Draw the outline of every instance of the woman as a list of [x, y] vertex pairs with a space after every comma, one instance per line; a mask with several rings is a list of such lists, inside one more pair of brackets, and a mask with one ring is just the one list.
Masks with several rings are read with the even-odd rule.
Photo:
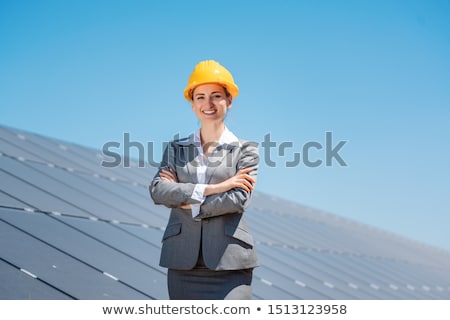
[[150, 193], [155, 204], [162, 204], [172, 209], [163, 238], [160, 265], [168, 268], [168, 290], [171, 299], [251, 299], [252, 293], [251, 286], [253, 269], [258, 263], [254, 247], [253, 238], [249, 232], [244, 215], [244, 210], [248, 206], [255, 185], [259, 158], [256, 144], [238, 139], [224, 124], [225, 115], [239, 91], [229, 71], [213, 60], [199, 62], [191, 75], [184, 93], [186, 99], [192, 103], [192, 109], [201, 123], [201, 128], [195, 133], [184, 139], [172, 141], [165, 151], [160, 167], [150, 186]]

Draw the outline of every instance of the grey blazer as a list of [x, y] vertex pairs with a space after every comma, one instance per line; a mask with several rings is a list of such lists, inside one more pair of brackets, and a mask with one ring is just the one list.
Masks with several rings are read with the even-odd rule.
[[[191, 209], [181, 209], [179, 205], [199, 203], [191, 198], [195, 186], [198, 182], [196, 170], [198, 166], [195, 159], [198, 151], [192, 138], [172, 141], [166, 149], [159, 170], [149, 187], [150, 194], [155, 204], [163, 204], [171, 209], [169, 220], [163, 236], [160, 262], [161, 266], [173, 269], [186, 270], [192, 269], [196, 265], [201, 247], [204, 263], [210, 270], [233, 270], [253, 268], [258, 265], [253, 238], [249, 231], [244, 215], [244, 210], [249, 204], [251, 197], [251, 192], [247, 192], [240, 188], [236, 188], [224, 193], [207, 196], [201, 206], [199, 215], [193, 219]], [[219, 145], [208, 158], [208, 167], [206, 171], [206, 184], [213, 184], [221, 182], [235, 175], [238, 170], [250, 167], [254, 168], [250, 174], [256, 179], [259, 157], [256, 143], [240, 140], [239, 143]], [[173, 168], [177, 174], [179, 183], [175, 183], [160, 179], [159, 174], [162, 168]]]

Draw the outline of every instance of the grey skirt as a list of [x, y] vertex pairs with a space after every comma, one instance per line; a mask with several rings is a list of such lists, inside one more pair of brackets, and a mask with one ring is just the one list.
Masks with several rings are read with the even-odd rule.
[[173, 300], [248, 300], [252, 298], [252, 277], [253, 269], [237, 270], [230, 270], [216, 271], [205, 268], [195, 268], [191, 270], [179, 270], [169, 269], [167, 278], [168, 282], [169, 297]]

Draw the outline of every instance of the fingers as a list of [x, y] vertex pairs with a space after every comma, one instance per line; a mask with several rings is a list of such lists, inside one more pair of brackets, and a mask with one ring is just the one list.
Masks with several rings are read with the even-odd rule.
[[247, 174], [245, 174], [244, 177], [245, 179], [253, 184], [257, 183], [256, 182], [256, 179], [251, 176]]
[[240, 188], [248, 192], [252, 191], [254, 190], [254, 186], [246, 180], [245, 180], [239, 185], [239, 189]]
[[250, 176], [246, 174], [244, 175], [239, 176], [241, 177], [236, 177], [235, 183], [235, 187], [241, 188], [248, 192], [253, 191], [254, 189], [254, 185], [256, 182], [257, 181]]
[[252, 183], [256, 183], [256, 180], [251, 176], [248, 173], [254, 170], [254, 168], [244, 168], [246, 169], [242, 169], [237, 172], [236, 176], [244, 176], [248, 181], [249, 179]]
[[254, 189], [254, 184], [256, 183], [256, 179], [249, 175], [250, 172], [254, 170], [254, 168], [245, 168], [238, 171], [234, 178], [234, 187], [236, 188], [240, 188], [246, 191], [247, 192], [253, 191]]
[[237, 174], [244, 173], [248, 173], [252, 171], [253, 170], [255, 169], [250, 167], [249, 168], [245, 168], [238, 171]]
[[166, 180], [172, 182], [178, 182], [178, 180], [176, 174], [172, 168], [168, 169], [170, 170], [163, 169], [161, 170], [159, 175], [162, 180]]
[[239, 173], [235, 176], [240, 179], [244, 179], [254, 184], [255, 182], [256, 184], [256, 179], [249, 175], [250, 174], [244, 173], [246, 174], [240, 173]]
[[160, 173], [160, 177], [170, 178], [174, 178], [173, 174], [171, 172], [164, 169], [162, 169]]

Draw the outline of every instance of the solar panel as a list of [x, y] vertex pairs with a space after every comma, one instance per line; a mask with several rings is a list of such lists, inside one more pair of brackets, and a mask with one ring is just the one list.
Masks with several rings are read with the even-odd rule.
[[0, 259], [0, 273], [2, 276], [2, 280], [0, 284], [0, 299], [3, 300], [48, 300], [63, 300], [74, 299], [40, 280], [30, 276], [16, 267]]
[[[100, 271], [74, 257], [63, 252], [19, 229], [10, 224], [4, 222], [3, 218], [1, 218], [0, 225], [0, 242], [8, 245], [2, 245], [0, 252], [2, 259], [14, 265], [32, 278], [38, 279], [61, 291], [75, 299], [148, 299], [149, 297], [140, 293], [123, 283], [109, 277]], [[4, 215], [4, 209], [0, 214]]]
[[[136, 161], [131, 161], [132, 167], [104, 168], [100, 162], [106, 158], [101, 151], [11, 128], [0, 126], [0, 273], [0, 299], [167, 299], [166, 270], [158, 265], [162, 237], [169, 214], [169, 208], [154, 205], [148, 193], [148, 185], [155, 173], [156, 168], [148, 167], [139, 168]], [[450, 299], [450, 253], [385, 231], [296, 203], [290, 202], [256, 191], [252, 202], [246, 213], [248, 222], [256, 241], [256, 248], [261, 265], [254, 270], [253, 299], [313, 299]]]

